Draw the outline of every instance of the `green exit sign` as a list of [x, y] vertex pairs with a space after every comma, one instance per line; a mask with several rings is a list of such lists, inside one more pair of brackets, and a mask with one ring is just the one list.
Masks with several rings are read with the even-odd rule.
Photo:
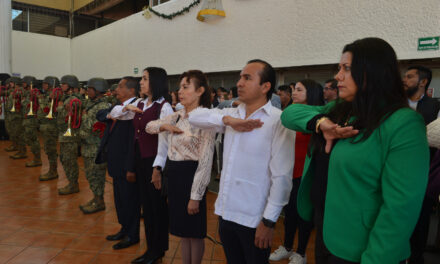
[[431, 50], [439, 50], [439, 36], [435, 37], [419, 38], [418, 40], [418, 51]]
[[134, 70], [134, 74], [138, 74], [139, 71], [137, 67], [135, 67]]

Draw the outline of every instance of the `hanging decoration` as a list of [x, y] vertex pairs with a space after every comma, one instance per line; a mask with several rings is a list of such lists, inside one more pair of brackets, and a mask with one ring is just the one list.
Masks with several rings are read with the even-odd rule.
[[225, 17], [225, 12], [223, 8], [221, 0], [204, 0], [202, 7], [197, 16], [198, 20], [203, 22], [207, 19], [210, 19], [216, 17]]
[[151, 13], [155, 14], [155, 15], [165, 19], [171, 20], [176, 17], [182, 15], [187, 12], [189, 12], [191, 8], [199, 4], [201, 0], [194, 0], [191, 4], [185, 7], [179, 11], [169, 14], [164, 14], [159, 12], [155, 10], [151, 7], [148, 7], [144, 8], [143, 16], [148, 19], [149, 18], [151, 18]]

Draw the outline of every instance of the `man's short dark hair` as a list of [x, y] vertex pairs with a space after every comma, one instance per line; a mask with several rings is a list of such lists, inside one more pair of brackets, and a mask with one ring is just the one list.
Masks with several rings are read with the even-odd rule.
[[278, 87], [278, 90], [281, 91], [285, 92], [289, 94], [293, 93], [292, 92], [291, 87], [290, 89], [290, 84], [289, 86], [287, 85], [282, 85]]
[[332, 90], [336, 90], [337, 88], [337, 80], [335, 79], [327, 79], [329, 80], [325, 81], [325, 84], [330, 83], [331, 83], [331, 86], [330, 86]]
[[267, 62], [260, 59], [255, 59], [248, 61], [247, 65], [248, 64], [253, 63], [259, 63], [263, 65], [263, 70], [259, 73], [260, 79], [260, 84], [264, 83], [269, 82], [271, 86], [269, 91], [267, 92], [266, 97], [267, 95], [267, 100], [270, 100], [274, 91], [275, 91], [276, 81], [276, 73], [273, 67], [268, 63]]
[[126, 76], [121, 79], [126, 80], [126, 82], [125, 84], [128, 89], [135, 89], [135, 93], [137, 93], [139, 89], [139, 83], [135, 77], [130, 76]]
[[416, 70], [418, 75], [419, 75], [419, 81], [425, 79], [427, 79], [427, 83], [425, 87], [425, 92], [429, 87], [430, 83], [432, 79], [432, 71], [428, 68], [423, 66], [417, 65], [413, 66], [408, 67], [407, 71], [412, 70]]
[[224, 93], [228, 93], [227, 89], [223, 87], [220, 87], [216, 90], [219, 90]]

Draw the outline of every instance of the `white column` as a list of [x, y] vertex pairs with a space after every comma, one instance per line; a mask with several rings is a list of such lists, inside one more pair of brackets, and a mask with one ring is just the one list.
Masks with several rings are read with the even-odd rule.
[[0, 73], [11, 73], [11, 41], [12, 28], [11, 5], [11, 0], [1, 0], [0, 3]]

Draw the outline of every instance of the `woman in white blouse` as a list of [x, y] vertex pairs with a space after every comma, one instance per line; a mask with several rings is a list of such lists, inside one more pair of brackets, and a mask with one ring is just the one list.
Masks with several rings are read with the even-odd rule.
[[210, 179], [214, 147], [215, 131], [203, 130], [192, 127], [188, 121], [188, 113], [197, 108], [202, 107], [208, 108], [211, 106], [210, 93], [206, 77], [201, 71], [193, 70], [181, 74], [180, 88], [178, 93], [180, 101], [185, 108], [160, 120], [149, 122], [146, 127], [146, 131], [151, 134], [155, 134], [167, 131], [167, 136], [159, 139], [168, 141], [168, 158], [165, 168], [165, 172], [168, 179], [168, 199], [170, 222], [170, 233], [181, 238], [181, 248], [183, 264], [196, 264], [201, 263], [204, 251], [204, 239], [206, 235], [206, 197], [205, 192]]

